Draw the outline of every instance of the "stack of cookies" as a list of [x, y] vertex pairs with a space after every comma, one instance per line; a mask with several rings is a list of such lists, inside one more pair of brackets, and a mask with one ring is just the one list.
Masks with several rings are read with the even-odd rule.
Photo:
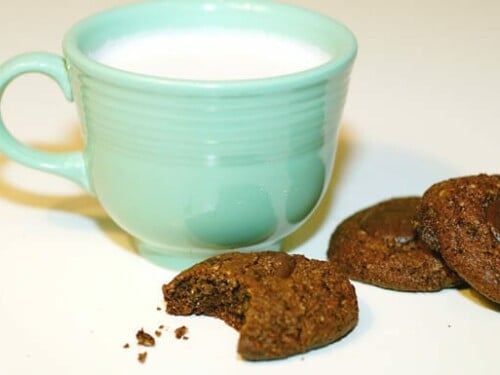
[[406, 291], [432, 291], [469, 284], [473, 288], [493, 302], [500, 303], [500, 175], [488, 175], [483, 174], [451, 179], [434, 184], [420, 197], [405, 197], [385, 201], [356, 213], [341, 223], [332, 235], [327, 257], [351, 279], [391, 289]]
[[269, 251], [253, 253], [230, 253], [210, 258], [182, 272], [162, 288], [168, 314], [180, 315], [202, 314], [217, 317], [239, 331], [238, 353], [246, 360], [265, 360], [281, 358], [300, 353], [331, 343], [343, 337], [354, 328], [358, 320], [358, 306], [355, 290], [349, 279], [402, 291], [436, 291], [446, 288], [469, 285], [494, 302], [500, 303], [500, 175], [483, 175], [452, 179], [435, 184], [420, 197], [407, 197], [387, 200], [354, 214], [339, 225], [331, 236], [327, 261], [309, 259], [303, 256]]

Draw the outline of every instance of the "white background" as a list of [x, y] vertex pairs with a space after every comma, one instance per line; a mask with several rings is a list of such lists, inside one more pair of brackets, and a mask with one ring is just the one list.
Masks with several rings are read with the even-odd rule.
[[[354, 374], [498, 374], [500, 370], [498, 344], [500, 333], [499, 309], [469, 290], [449, 290], [438, 293], [399, 293], [356, 283], [360, 309], [360, 323], [347, 338], [328, 347], [284, 360], [251, 364], [236, 358], [237, 333], [220, 321], [202, 317], [171, 317], [155, 309], [162, 306], [161, 286], [176, 274], [137, 257], [128, 237], [108, 219], [97, 202], [68, 181], [20, 166], [0, 155], [0, 374], [51, 374], [256, 373], [301, 373]], [[359, 48], [341, 128], [337, 161], [333, 181], [320, 207], [306, 224], [286, 241], [287, 250], [325, 260], [328, 237], [339, 221], [360, 208], [390, 197], [421, 194], [430, 184], [449, 177], [482, 172], [500, 173], [500, 2], [493, 0], [348, 0], [288, 0], [334, 17], [349, 26], [358, 38]], [[45, 77], [28, 74], [11, 83], [2, 100], [2, 117], [13, 134], [21, 140], [44, 150], [59, 151], [75, 150], [82, 147], [75, 107], [66, 101], [56, 85]], [[0, 0], [0, 62], [25, 51], [41, 50], [60, 53], [63, 34], [76, 21], [95, 12], [125, 2], [114, 0], [15, 0]], [[143, 365], [138, 363], [134, 334], [141, 327], [152, 332], [161, 324], [169, 327]], [[175, 340], [172, 330], [185, 323], [189, 328], [189, 340]], [[130, 349], [121, 348], [128, 341]]]

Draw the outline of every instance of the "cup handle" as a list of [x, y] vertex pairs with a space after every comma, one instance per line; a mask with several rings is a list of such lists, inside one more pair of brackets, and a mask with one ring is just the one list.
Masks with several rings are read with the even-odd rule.
[[[78, 184], [90, 193], [91, 188], [82, 151], [80, 152], [56, 153], [41, 151], [24, 145], [14, 138], [4, 125], [0, 110], [0, 151], [10, 158], [29, 167], [64, 177]], [[25, 73], [40, 73], [48, 76], [58, 83], [68, 101], [73, 101], [73, 97], [68, 73], [63, 58], [55, 54], [38, 52], [20, 55], [9, 60], [0, 66], [0, 102], [6, 88], [13, 79]]]

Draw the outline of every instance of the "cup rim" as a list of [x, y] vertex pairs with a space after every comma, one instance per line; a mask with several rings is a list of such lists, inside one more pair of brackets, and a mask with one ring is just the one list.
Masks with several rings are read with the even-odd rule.
[[67, 66], [70, 67], [74, 64], [78, 69], [88, 74], [99, 77], [105, 81], [114, 82], [126, 87], [148, 87], [154, 90], [163, 90], [167, 87], [170, 91], [189, 92], [206, 90], [231, 93], [244, 91], [248, 92], [274, 89], [278, 90], [290, 88], [313, 82], [325, 80], [345, 70], [350, 68], [357, 54], [357, 41], [352, 31], [339, 21], [320, 13], [294, 5], [279, 3], [269, 0], [232, 0], [228, 1], [214, 0], [194, 0], [206, 5], [231, 3], [237, 6], [246, 6], [250, 4], [269, 11], [292, 10], [296, 12], [302, 12], [312, 17], [318, 18], [318, 22], [326, 22], [332, 24], [343, 33], [347, 46], [341, 55], [334, 58], [325, 63], [306, 70], [277, 76], [260, 78], [225, 80], [200, 80], [153, 76], [122, 70], [106, 65], [94, 60], [79, 48], [78, 43], [79, 39], [89, 28], [90, 24], [99, 20], [103, 20], [113, 14], [135, 8], [152, 7], [159, 6], [163, 3], [175, 3], [177, 0], [150, 0], [141, 2], [114, 7], [89, 16], [80, 21], [68, 30], [63, 39], [63, 49]]

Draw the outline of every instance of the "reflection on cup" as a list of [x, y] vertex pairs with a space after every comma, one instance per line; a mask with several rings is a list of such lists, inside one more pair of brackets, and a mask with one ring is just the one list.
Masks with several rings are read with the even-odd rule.
[[[199, 243], [199, 247], [212, 246], [218, 246], [222, 249], [228, 249], [246, 247], [266, 241], [276, 231], [278, 222], [271, 198], [267, 192], [256, 185], [233, 185], [229, 184], [219, 189], [218, 197], [207, 197], [201, 194], [199, 201], [195, 198], [193, 203], [197, 205], [191, 217], [187, 219], [186, 224], [189, 231], [193, 237], [193, 241]], [[255, 223], [249, 226], [248, 222]]]

